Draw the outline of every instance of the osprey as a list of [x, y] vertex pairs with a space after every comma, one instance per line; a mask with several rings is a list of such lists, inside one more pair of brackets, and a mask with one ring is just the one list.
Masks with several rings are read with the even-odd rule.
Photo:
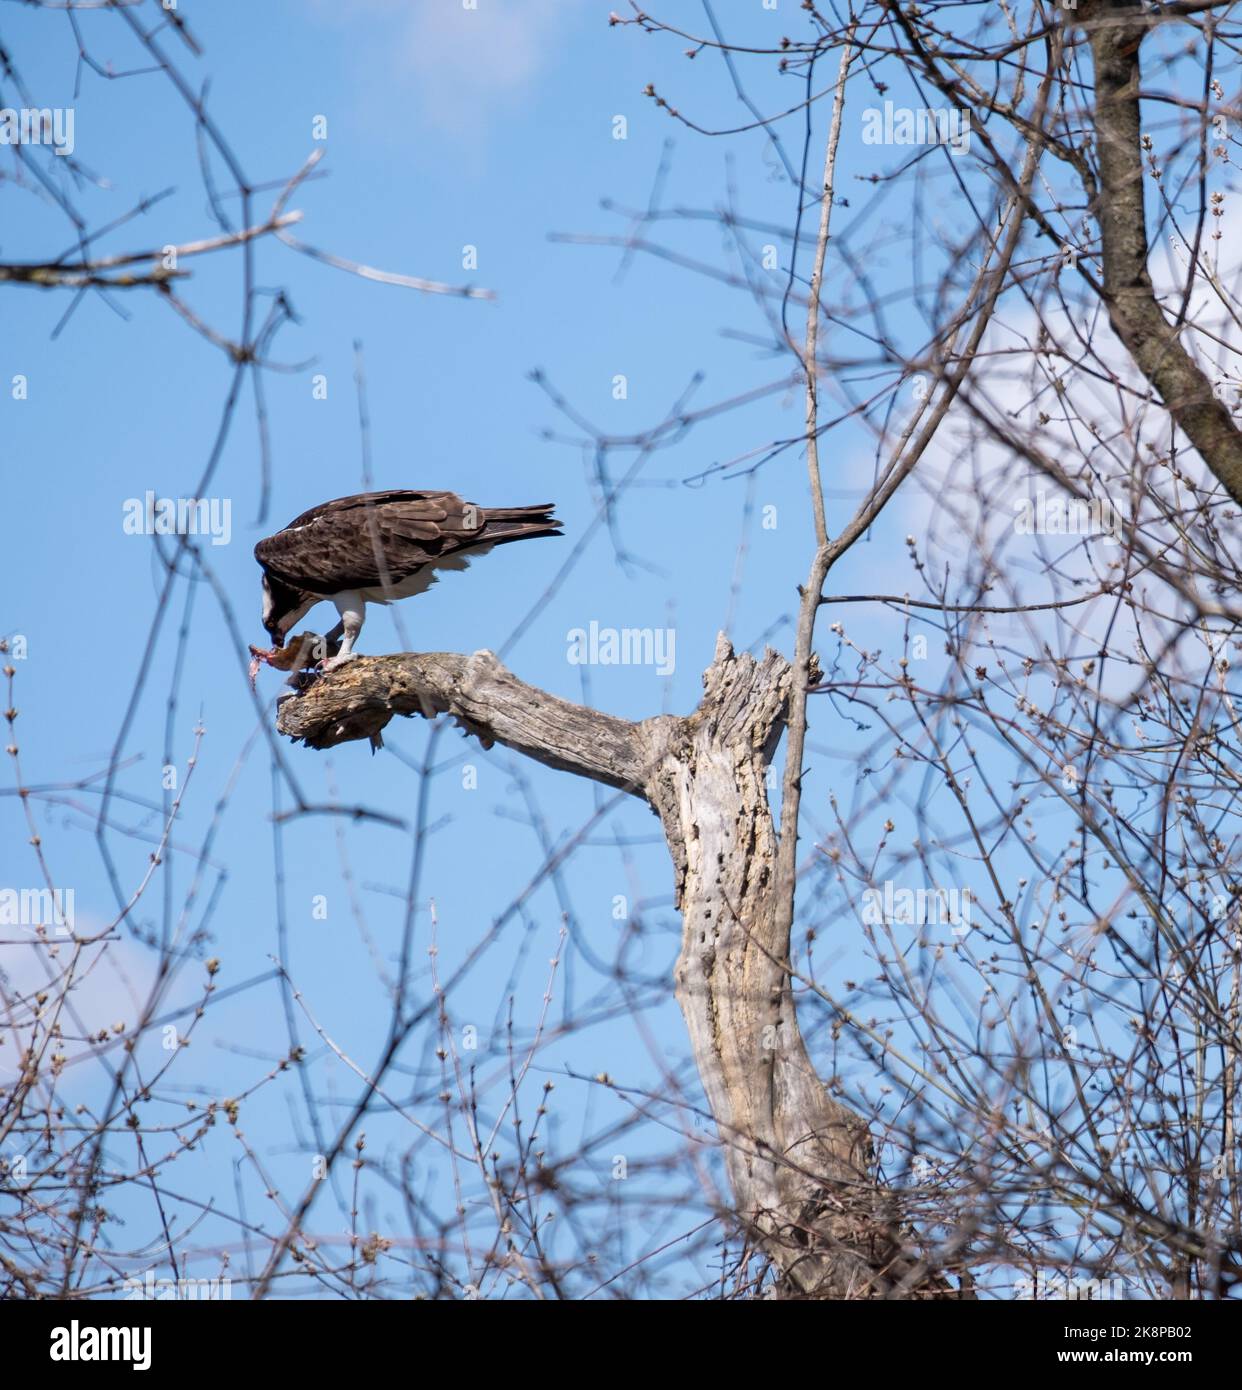
[[307, 510], [279, 532], [257, 543], [254, 553], [263, 570], [263, 623], [275, 644], [269, 653], [253, 649], [252, 674], [261, 660], [282, 667], [287, 664], [277, 656], [292, 628], [314, 604], [331, 599], [341, 620], [325, 639], [340, 650], [321, 664], [327, 672], [350, 659], [363, 624], [366, 602], [385, 603], [424, 592], [443, 570], [465, 570], [471, 558], [486, 554], [496, 545], [529, 538], [560, 535], [560, 522], [551, 515], [553, 503], [507, 508], [482, 508], [448, 491], [393, 490], [346, 496]]

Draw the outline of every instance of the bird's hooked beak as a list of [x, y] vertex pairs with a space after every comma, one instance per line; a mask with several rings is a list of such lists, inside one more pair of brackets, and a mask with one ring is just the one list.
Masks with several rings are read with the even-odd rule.
[[286, 634], [292, 624], [276, 614], [276, 597], [273, 592], [269, 578], [265, 573], [262, 578], [263, 607], [262, 622], [272, 641], [274, 651], [283, 648]]

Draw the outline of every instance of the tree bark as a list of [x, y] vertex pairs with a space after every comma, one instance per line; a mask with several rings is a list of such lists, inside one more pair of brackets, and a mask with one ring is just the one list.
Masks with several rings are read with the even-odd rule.
[[1170, 323], [1158, 302], [1148, 268], [1148, 239], [1145, 213], [1140, 91], [1142, 41], [1163, 16], [1148, 13], [1132, 0], [1091, 0], [1079, 14], [1089, 31], [1094, 67], [1094, 121], [1099, 190], [1093, 208], [1100, 231], [1104, 294], [1111, 325], [1146, 380], [1159, 393], [1173, 419], [1235, 502], [1242, 506], [1242, 437], [1227, 407], [1213, 395], [1212, 384], [1179, 337], [1189, 323]]
[[767, 794], [768, 767], [785, 725], [795, 672], [786, 660], [770, 649], [760, 661], [734, 650], [721, 634], [699, 707], [688, 717], [661, 716], [633, 723], [572, 704], [517, 680], [490, 652], [414, 654], [358, 658], [280, 704], [278, 730], [317, 749], [367, 737], [374, 741], [393, 715], [448, 714], [487, 746], [498, 742], [540, 762], [626, 791], [646, 801], [660, 818], [672, 860], [684, 934], [675, 973], [676, 991], [704, 1089], [720, 1132], [738, 1221], [779, 1272], [776, 1290], [783, 1297], [955, 1296], [946, 1281], [919, 1260], [902, 1236], [892, 1197], [876, 1184], [868, 1123], [829, 1095], [810, 1062], [797, 1022], [789, 972], [789, 932], [776, 909], [776, 835]]

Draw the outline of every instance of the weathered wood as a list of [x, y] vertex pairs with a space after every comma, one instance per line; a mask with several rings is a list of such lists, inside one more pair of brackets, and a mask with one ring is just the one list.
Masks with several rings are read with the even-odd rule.
[[[486, 744], [500, 743], [547, 765], [629, 791], [647, 801], [661, 820], [674, 868], [676, 900], [684, 921], [682, 946], [675, 972], [677, 994], [706, 1096], [718, 1124], [740, 1224], [780, 1271], [779, 1293], [802, 1298], [881, 1297], [910, 1272], [886, 1198], [876, 1185], [867, 1122], [829, 1095], [808, 1057], [796, 1019], [789, 973], [789, 927], [776, 910], [776, 834], [767, 793], [768, 766], [784, 728], [794, 676], [787, 660], [771, 650], [760, 661], [735, 651], [721, 635], [698, 708], [688, 717], [661, 716], [635, 724], [567, 702], [517, 680], [490, 652], [413, 654], [358, 658], [280, 704], [277, 729], [318, 749], [378, 734], [394, 715], [447, 713]], [[942, 1296], [950, 1290], [933, 1273], [910, 1291], [917, 1296]]]
[[857, 1210], [873, 1196], [869, 1131], [864, 1121], [829, 1096], [806, 1055], [789, 986], [789, 940], [776, 909], [777, 840], [767, 796], [767, 769], [782, 730], [794, 673], [783, 657], [769, 650], [761, 662], [735, 653], [722, 635], [704, 683], [703, 703], [686, 721], [649, 782], [649, 795], [662, 820], [677, 870], [676, 895], [683, 919], [683, 944], [676, 968], [676, 989], [701, 1078], [722, 1138], [739, 1216], [784, 1272], [785, 1291], [804, 1296], [865, 1296], [875, 1277], [870, 1261], [857, 1250]]
[[549, 766], [574, 773], [642, 796], [645, 777], [636, 725], [559, 699], [524, 683], [511, 674], [491, 652], [483, 650], [468, 656], [454, 653], [413, 653], [357, 658], [310, 685], [304, 693], [281, 701], [277, 730], [318, 750], [379, 734], [394, 716], [447, 714], [487, 746], [498, 742]]

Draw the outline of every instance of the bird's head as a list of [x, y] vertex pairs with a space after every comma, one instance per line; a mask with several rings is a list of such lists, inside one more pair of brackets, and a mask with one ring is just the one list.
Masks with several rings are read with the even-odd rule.
[[263, 623], [276, 649], [283, 647], [287, 634], [311, 605], [306, 596], [269, 573], [264, 573], [262, 579], [263, 601]]

